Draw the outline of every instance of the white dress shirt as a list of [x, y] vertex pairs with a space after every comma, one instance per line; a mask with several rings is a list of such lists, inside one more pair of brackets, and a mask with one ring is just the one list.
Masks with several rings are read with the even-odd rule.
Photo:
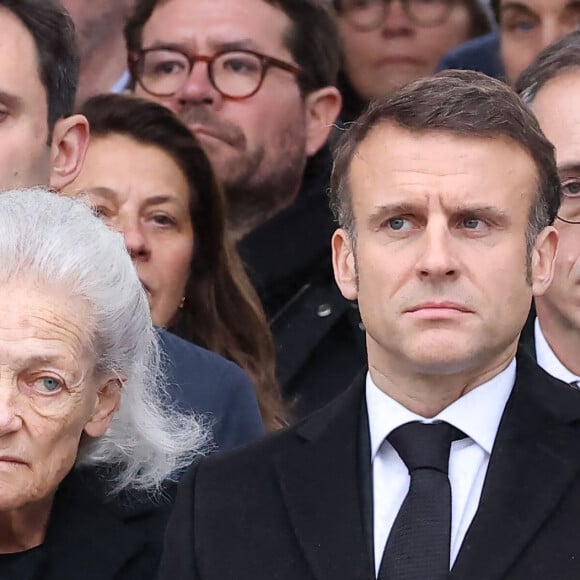
[[477, 509], [492, 449], [503, 412], [515, 382], [516, 366], [515, 358], [506, 369], [489, 381], [474, 389], [456, 401], [432, 419], [426, 419], [415, 414], [395, 401], [375, 385], [369, 373], [366, 380], [366, 398], [369, 420], [374, 509], [374, 537], [375, 571], [377, 576], [388, 536], [409, 488], [410, 476], [404, 463], [386, 438], [393, 430], [406, 423], [417, 420], [426, 423], [445, 421], [461, 430], [467, 437], [452, 443], [450, 454], [449, 475], [452, 493], [452, 510], [450, 560], [450, 569], [459, 551], [463, 539]]
[[536, 357], [538, 365], [551, 375], [560, 380], [569, 383], [580, 381], [580, 376], [573, 373], [561, 363], [548, 343], [541, 329], [538, 318], [536, 317], [534, 325]]

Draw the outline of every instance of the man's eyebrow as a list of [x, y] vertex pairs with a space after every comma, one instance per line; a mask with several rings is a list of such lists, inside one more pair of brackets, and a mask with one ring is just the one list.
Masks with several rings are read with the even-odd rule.
[[502, 14], [506, 11], [524, 12], [530, 14], [535, 14], [532, 8], [525, 4], [521, 2], [514, 1], [510, 1], [500, 6], [500, 13]]
[[424, 204], [417, 202], [411, 202], [406, 201], [402, 202], [395, 202], [388, 204], [383, 204], [375, 206], [368, 217], [368, 223], [373, 227], [377, 227], [386, 216], [404, 215], [411, 214], [424, 209]]
[[[242, 38], [237, 40], [229, 41], [221, 40], [217, 39], [211, 39], [207, 42], [212, 48], [212, 52], [219, 52], [241, 50], [250, 50], [260, 52], [260, 48], [252, 38]], [[188, 55], [193, 55], [192, 51], [188, 50], [187, 43], [164, 42], [158, 41], [144, 48], [144, 50], [149, 50], [153, 49], [160, 50], [173, 50]]]
[[558, 166], [558, 172], [560, 176], [564, 175], [568, 175], [572, 174], [572, 175], [580, 177], [580, 161], [575, 161], [573, 162], [566, 163]]
[[256, 43], [255, 41], [250, 38], [246, 38], [233, 41], [221, 41], [217, 40], [209, 43], [215, 48], [216, 51], [241, 50], [249, 50], [260, 51], [260, 47]]
[[[369, 222], [373, 223], [380, 219], [386, 215], [403, 215], [427, 209], [424, 204], [411, 202], [401, 202], [397, 203], [380, 205], [375, 207], [369, 217]], [[451, 213], [457, 215], [471, 214], [480, 215], [487, 215], [492, 217], [499, 221], [505, 221], [509, 219], [508, 213], [494, 206], [489, 205], [471, 204], [458, 204], [447, 208]]]

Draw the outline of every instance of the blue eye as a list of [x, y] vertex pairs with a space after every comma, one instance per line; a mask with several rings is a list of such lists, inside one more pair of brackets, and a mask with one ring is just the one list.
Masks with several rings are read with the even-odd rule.
[[387, 221], [387, 223], [390, 228], [391, 229], [395, 231], [399, 231], [403, 230], [407, 222], [408, 221], [404, 218], [396, 217], [398, 218], [392, 218]]
[[475, 218], [468, 218], [463, 221], [463, 224], [465, 228], [470, 229], [476, 229], [481, 225], [482, 221], [482, 220]]
[[41, 377], [34, 382], [34, 387], [38, 392], [48, 394], [54, 393], [58, 391], [62, 388], [62, 383], [58, 379], [51, 377]]

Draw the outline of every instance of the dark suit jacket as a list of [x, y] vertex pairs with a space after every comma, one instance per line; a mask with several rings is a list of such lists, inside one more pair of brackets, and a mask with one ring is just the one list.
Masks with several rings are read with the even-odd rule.
[[535, 328], [536, 312], [534, 306], [532, 307], [520, 336], [519, 344], [520, 348], [526, 352], [531, 357], [536, 360]]
[[3, 568], [0, 574], [3, 580], [20, 580], [24, 577], [36, 580], [146, 580], [154, 578], [161, 554], [163, 535], [174, 493], [174, 485], [170, 484], [165, 490], [165, 495], [158, 501], [154, 501], [144, 493], [125, 493], [112, 497], [107, 496], [107, 488], [98, 471], [92, 468], [85, 468], [68, 475], [59, 488], [55, 497], [46, 535], [43, 545], [15, 562], [13, 566]]
[[[293, 428], [237, 452], [202, 460], [189, 471], [181, 485], [166, 536], [160, 578], [166, 580], [373, 580], [369, 482], [361, 484], [361, 473], [369, 473], [369, 453], [361, 454], [358, 440], [365, 383], [362, 379], [337, 400]], [[550, 377], [524, 355], [519, 354], [517, 380], [500, 425], [478, 509], [450, 576], [451, 580], [578, 580], [580, 574], [580, 392]]]
[[470, 40], [458, 46], [444, 56], [437, 67], [437, 71], [448, 69], [453, 69], [474, 70], [495, 78], [503, 79], [505, 75], [500, 52], [500, 40], [498, 31], [494, 31], [485, 35]]
[[214, 443], [219, 451], [230, 450], [257, 439], [265, 433], [254, 391], [248, 375], [235, 364], [218, 355], [184, 340], [164, 330], [159, 329], [160, 344], [165, 355], [165, 363], [169, 381], [168, 392], [173, 403], [183, 410], [192, 410], [205, 415], [211, 422]]

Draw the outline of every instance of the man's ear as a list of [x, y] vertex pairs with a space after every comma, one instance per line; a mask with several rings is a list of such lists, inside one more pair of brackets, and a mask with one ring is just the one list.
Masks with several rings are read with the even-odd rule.
[[333, 266], [335, 280], [343, 296], [348, 300], [356, 300], [358, 293], [358, 286], [355, 257], [350, 236], [346, 230], [340, 228], [335, 231], [331, 241]]
[[342, 98], [339, 91], [335, 87], [329, 86], [317, 90], [307, 95], [305, 99], [306, 115], [306, 151], [308, 158], [314, 155], [321, 149], [328, 139], [331, 130], [340, 112], [342, 104]]
[[82, 167], [88, 146], [89, 136], [89, 125], [87, 119], [81, 115], [74, 115], [57, 121], [53, 130], [53, 135], [51, 147], [51, 173], [50, 186], [58, 192], [75, 180]]
[[537, 238], [532, 250], [531, 261], [532, 289], [534, 296], [542, 296], [551, 284], [554, 272], [554, 265], [557, 253], [558, 241], [558, 233], [555, 227], [549, 226], [541, 231]]
[[87, 435], [94, 438], [100, 437], [104, 435], [109, 427], [120, 404], [121, 396], [122, 383], [120, 379], [111, 379], [100, 388], [97, 394], [97, 398], [92, 416], [85, 426], [84, 430]]

